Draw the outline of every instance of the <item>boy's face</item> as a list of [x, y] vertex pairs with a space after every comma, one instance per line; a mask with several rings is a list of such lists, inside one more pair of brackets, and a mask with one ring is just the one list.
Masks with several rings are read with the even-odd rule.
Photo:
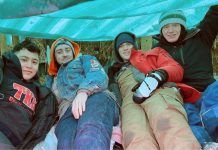
[[125, 61], [123, 62], [128, 61], [129, 61], [131, 55], [131, 51], [133, 47], [133, 44], [129, 43], [125, 42], [127, 43], [124, 43], [120, 45], [118, 50], [121, 58]]
[[66, 63], [72, 60], [73, 58], [73, 51], [69, 45], [65, 44], [60, 44], [62, 45], [57, 46], [55, 50], [55, 56], [56, 60], [59, 65]]
[[162, 29], [162, 33], [164, 37], [169, 43], [173, 43], [177, 41], [179, 38], [181, 31], [181, 25], [177, 23], [173, 23], [165, 25]]
[[33, 78], [36, 74], [38, 70], [39, 64], [39, 55], [36, 53], [31, 52], [29, 51], [25, 48], [21, 49], [20, 51], [16, 52], [15, 53], [15, 54], [18, 58], [20, 62], [22, 71], [23, 79], [25, 80], [29, 80]]

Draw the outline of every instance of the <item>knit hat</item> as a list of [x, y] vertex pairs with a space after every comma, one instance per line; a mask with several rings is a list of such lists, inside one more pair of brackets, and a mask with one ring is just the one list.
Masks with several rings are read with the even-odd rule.
[[166, 12], [162, 13], [159, 19], [159, 30], [161, 30], [163, 26], [164, 26], [171, 23], [176, 23], [180, 24], [184, 26], [185, 29], [186, 27], [186, 17], [184, 15], [183, 11], [179, 10], [173, 10], [175, 11]]
[[121, 33], [117, 35], [114, 41], [115, 43], [114, 42], [115, 50], [115, 54], [119, 62], [120, 60], [121, 62], [123, 61], [119, 54], [118, 50], [121, 44], [122, 46], [122, 44], [127, 42], [133, 44], [134, 48], [136, 48], [136, 39], [135, 35], [129, 32], [121, 32]]
[[[50, 60], [51, 58], [48, 69], [48, 74], [51, 76], [56, 76], [58, 71], [59, 67], [55, 60], [55, 55], [54, 55], [56, 47], [62, 43], [63, 45], [64, 44], [66, 44], [70, 46], [71, 46], [71, 47], [73, 51], [75, 59], [77, 56], [78, 58], [78, 56], [80, 52], [80, 48], [78, 44], [65, 38], [60, 38], [56, 40], [55, 40], [52, 45], [51, 47], [50, 54]], [[65, 42], [63, 43], [62, 42]]]
[[62, 38], [58, 39], [54, 46], [54, 50], [56, 50], [56, 48], [60, 45], [65, 44], [69, 46], [72, 50], [74, 55], [75, 55], [74, 48], [71, 42], [66, 39]]

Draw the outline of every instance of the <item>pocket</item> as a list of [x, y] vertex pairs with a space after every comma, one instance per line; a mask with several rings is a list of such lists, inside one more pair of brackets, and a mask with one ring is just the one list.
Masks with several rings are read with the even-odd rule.
[[120, 110], [118, 106], [116, 105], [118, 104], [114, 104], [114, 108], [115, 106], [114, 111], [114, 125], [113, 123], [114, 126], [118, 125], [119, 121], [120, 114]]
[[173, 87], [169, 88], [168, 87], [164, 87], [162, 91], [161, 89], [159, 93], [161, 93], [159, 94], [165, 97], [169, 97], [169, 101], [170, 100], [169, 102], [172, 102], [176, 101], [179, 102], [183, 107], [183, 99], [178, 88]]
[[201, 114], [202, 122], [205, 128], [208, 132], [211, 135], [217, 134], [215, 135], [218, 136], [218, 133], [215, 133], [218, 131], [216, 131], [218, 127], [218, 106], [216, 105], [212, 107], [207, 110], [206, 112], [202, 113]]
[[184, 115], [184, 116], [187, 120], [187, 115], [183, 106], [183, 100], [181, 95], [178, 89], [170, 88], [166, 88], [168, 89], [162, 90], [159, 94], [161, 95], [167, 106], [167, 109], [171, 109], [179, 112]]
[[67, 73], [67, 78], [73, 79], [79, 76], [83, 73], [83, 69], [81, 64], [79, 64], [81, 63], [76, 61], [72, 63], [73, 64], [68, 65], [66, 73]]

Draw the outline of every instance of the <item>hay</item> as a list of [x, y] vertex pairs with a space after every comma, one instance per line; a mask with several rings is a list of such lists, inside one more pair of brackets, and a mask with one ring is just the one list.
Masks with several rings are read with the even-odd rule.
[[215, 74], [217, 77], [218, 73], [218, 35], [214, 43], [212, 50], [212, 60], [214, 72], [214, 76]]

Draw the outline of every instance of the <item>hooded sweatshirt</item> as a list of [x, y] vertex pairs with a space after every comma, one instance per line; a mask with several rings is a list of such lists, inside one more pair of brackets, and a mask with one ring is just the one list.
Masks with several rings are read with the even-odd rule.
[[1, 60], [4, 65], [3, 69], [3, 80], [0, 86], [0, 91], [1, 95], [0, 102], [0, 131], [4, 133], [11, 141], [15, 146], [22, 141], [32, 125], [31, 121], [32, 121], [35, 111], [36, 106], [38, 102], [38, 85], [33, 83], [36, 81], [36, 76], [30, 81], [25, 81], [22, 76], [22, 72], [21, 65], [17, 56], [13, 52], [9, 52], [4, 54]]

